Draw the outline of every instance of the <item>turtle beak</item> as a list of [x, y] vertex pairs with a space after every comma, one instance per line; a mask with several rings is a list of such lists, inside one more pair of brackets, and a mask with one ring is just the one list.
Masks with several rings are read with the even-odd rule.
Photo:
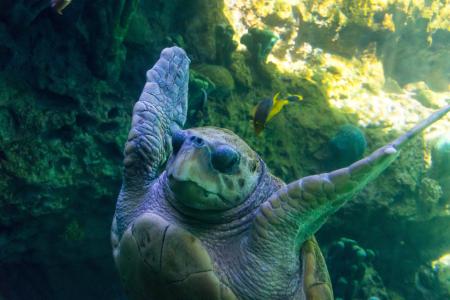
[[192, 181], [198, 183], [211, 181], [210, 175], [208, 177], [211, 161], [211, 156], [209, 148], [206, 142], [201, 138], [197, 136], [189, 136], [176, 154], [176, 156], [172, 158], [167, 168], [167, 172], [170, 180], [183, 181]]
[[218, 192], [217, 180], [211, 161], [211, 154], [208, 146], [205, 142], [198, 138], [188, 138], [176, 155], [170, 161], [167, 166], [168, 184], [175, 197], [175, 206], [177, 202], [185, 207], [197, 209], [222, 209], [223, 202], [217, 194]]

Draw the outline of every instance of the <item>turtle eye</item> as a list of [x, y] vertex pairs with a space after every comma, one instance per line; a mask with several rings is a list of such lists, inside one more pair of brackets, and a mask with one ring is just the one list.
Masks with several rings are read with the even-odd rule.
[[180, 149], [184, 142], [186, 137], [184, 132], [181, 130], [176, 130], [172, 135], [172, 145], [173, 153], [177, 153]]
[[231, 173], [236, 169], [239, 162], [240, 158], [239, 154], [232, 148], [226, 145], [221, 145], [216, 148], [212, 154], [211, 157], [212, 166], [218, 171], [222, 173]]

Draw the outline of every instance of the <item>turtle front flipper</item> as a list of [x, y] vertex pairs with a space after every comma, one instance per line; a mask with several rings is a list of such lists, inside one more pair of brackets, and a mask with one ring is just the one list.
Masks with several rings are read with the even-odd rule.
[[173, 132], [185, 125], [187, 110], [187, 101], [189, 74], [188, 70], [190, 61], [183, 49], [176, 47], [164, 49], [161, 53], [160, 58], [147, 73], [147, 80], [140, 97], [136, 103], [133, 110], [131, 129], [124, 150], [124, 160], [123, 183], [118, 199], [115, 218], [117, 219], [116, 234], [120, 237], [124, 230], [128, 227], [131, 217], [140, 206], [146, 192], [152, 181], [158, 177], [160, 170], [166, 161], [172, 150], [171, 142]]
[[318, 175], [309, 176], [293, 182], [283, 187], [272, 195], [260, 207], [255, 217], [248, 246], [252, 252], [264, 257], [274, 253], [280, 253], [277, 249], [281, 248], [298, 250], [305, 240], [312, 236], [323, 224], [330, 215], [335, 212], [347, 201], [374, 179], [393, 162], [398, 155], [398, 151], [410, 140], [420, 132], [446, 114], [450, 109], [450, 105], [433, 114], [415, 127], [391, 143], [378, 149], [370, 155], [354, 163], [348, 167], [331, 172]]
[[125, 148], [124, 171], [124, 188], [133, 187], [141, 188], [158, 176], [159, 169], [166, 160], [171, 150], [171, 132], [183, 126], [186, 120], [189, 67], [190, 60], [183, 49], [176, 47], [163, 49], [159, 60], [147, 73], [147, 80], [140, 97], [133, 110], [132, 125]]
[[325, 261], [315, 238], [313, 237], [304, 242], [301, 251], [303, 271], [303, 290], [307, 300], [334, 300], [333, 295], [330, 277], [329, 276]]

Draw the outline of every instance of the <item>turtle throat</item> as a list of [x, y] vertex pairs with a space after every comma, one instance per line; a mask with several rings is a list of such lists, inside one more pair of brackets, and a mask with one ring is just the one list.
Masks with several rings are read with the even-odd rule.
[[[183, 201], [179, 201], [174, 190], [174, 183], [171, 181], [167, 172], [162, 173], [163, 191], [167, 202], [173, 207], [181, 221], [188, 223], [195, 223], [199, 226], [209, 227], [213, 224], [224, 226], [229, 230], [236, 227], [241, 227], [241, 223], [246, 223], [250, 224], [258, 207], [262, 202], [266, 200], [267, 194], [270, 194], [280, 187], [274, 184], [274, 179], [267, 171], [264, 164], [260, 159], [260, 175], [258, 179], [258, 183], [255, 188], [245, 200], [228, 209], [218, 210], [213, 210], [197, 209], [194, 207], [185, 205]], [[184, 184], [195, 191], [200, 191], [202, 187], [190, 182], [185, 182]], [[221, 197], [218, 195], [208, 193], [212, 197]]]

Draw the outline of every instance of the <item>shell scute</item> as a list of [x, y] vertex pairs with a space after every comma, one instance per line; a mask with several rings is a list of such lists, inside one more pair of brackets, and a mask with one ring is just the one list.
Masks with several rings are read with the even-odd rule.
[[132, 234], [136, 241], [139, 252], [146, 265], [153, 271], [159, 272], [161, 267], [161, 249], [163, 248], [164, 238], [166, 232], [169, 226], [168, 222], [156, 214], [147, 213], [140, 216], [135, 222], [132, 227]]
[[194, 274], [204, 272], [212, 271], [213, 269], [211, 258], [199, 239], [195, 237], [187, 231], [175, 225], [171, 225], [167, 230], [162, 250], [161, 267], [162, 274], [167, 282], [170, 283], [183, 280]]

